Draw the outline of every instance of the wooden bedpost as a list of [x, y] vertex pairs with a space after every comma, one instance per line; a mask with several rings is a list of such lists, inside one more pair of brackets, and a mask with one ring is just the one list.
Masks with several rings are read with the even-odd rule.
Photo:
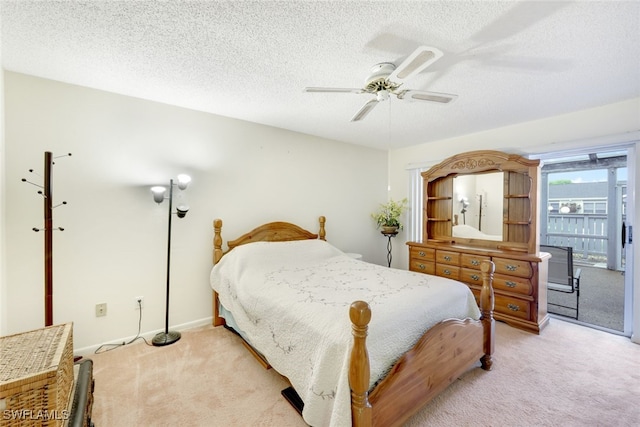
[[326, 236], [325, 225], [326, 220], [325, 216], [320, 216], [319, 219], [320, 228], [318, 233], [320, 241], [321, 240], [326, 240]]
[[492, 356], [495, 346], [495, 321], [493, 317], [494, 303], [494, 296], [492, 284], [493, 280], [493, 275], [495, 267], [494, 263], [490, 261], [483, 261], [481, 265], [481, 271], [483, 282], [480, 298], [481, 319], [484, 331], [484, 355], [481, 359], [482, 368], [485, 370], [492, 370]]
[[[213, 264], [216, 265], [221, 258], [223, 254], [222, 247], [222, 241], [221, 234], [222, 220], [220, 219], [215, 219], [213, 222], [214, 232], [213, 247], [214, 245], [213, 258]], [[217, 292], [213, 291], [212, 306], [213, 304], [213, 318], [212, 322], [213, 326], [219, 326], [225, 324], [224, 319], [219, 316], [219, 312]]]
[[221, 229], [222, 225], [222, 219], [216, 219], [213, 221], [214, 235], [213, 244], [214, 248], [213, 257], [213, 264], [215, 265], [221, 258], [223, 254], [222, 247]]
[[366, 346], [366, 338], [368, 331], [368, 324], [371, 318], [371, 311], [369, 305], [363, 301], [356, 301], [351, 304], [349, 313], [352, 324], [352, 333], [354, 340], [351, 355], [349, 371], [349, 380], [351, 392], [352, 408], [352, 427], [370, 427], [372, 424], [372, 408], [368, 398], [368, 391], [370, 379], [370, 369], [368, 353]]

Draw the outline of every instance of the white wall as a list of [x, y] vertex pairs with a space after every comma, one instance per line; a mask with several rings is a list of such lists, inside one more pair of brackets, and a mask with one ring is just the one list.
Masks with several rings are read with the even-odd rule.
[[[54, 226], [64, 227], [66, 231], [54, 233], [54, 324], [73, 320], [75, 349], [86, 349], [136, 335], [138, 316], [133, 297], [145, 296], [142, 332], [163, 330], [166, 266], [167, 204], [155, 205], [149, 189], [152, 184], [164, 184], [183, 171], [194, 178], [188, 192], [191, 210], [184, 220], [173, 217], [171, 303], [171, 324], [185, 327], [207, 322], [211, 316], [211, 291], [208, 281], [212, 250], [212, 219], [223, 218], [223, 238], [230, 239], [262, 223], [277, 220], [291, 221], [316, 232], [318, 215], [327, 216], [327, 240], [345, 251], [362, 253], [365, 260], [386, 264], [386, 246], [369, 215], [387, 196], [387, 152], [327, 140], [265, 126], [14, 73], [5, 72], [6, 121], [6, 210], [6, 277], [7, 321], [0, 333], [7, 334], [43, 326], [43, 235], [30, 230], [43, 224], [42, 199], [34, 186], [21, 182], [22, 177], [37, 181], [41, 178], [28, 172], [31, 167], [42, 174], [44, 150], [59, 156], [71, 151], [72, 156], [58, 159], [53, 169], [54, 203], [69, 202], [54, 210]], [[97, 318], [94, 313], [95, 303], [107, 302], [108, 316]]]
[[[608, 145], [637, 141], [640, 128], [640, 97], [631, 100], [573, 113], [450, 139], [391, 151], [389, 160], [391, 196], [396, 200], [409, 195], [409, 179], [408, 167], [422, 164], [431, 165], [457, 153], [476, 150], [496, 150], [521, 154], [532, 154], [577, 149], [582, 147]], [[640, 330], [640, 267], [634, 271], [634, 301], [636, 309], [632, 327], [636, 333], [636, 341], [640, 342], [636, 332]], [[408, 250], [404, 244], [398, 244], [394, 247], [393, 266], [408, 269]], [[640, 208], [634, 214], [634, 223], [640, 227]], [[640, 183], [640, 168], [636, 168], [636, 189]], [[399, 234], [397, 243], [406, 243], [405, 235]], [[635, 249], [635, 261], [639, 260], [640, 249]], [[636, 193], [636, 203], [640, 196]]]

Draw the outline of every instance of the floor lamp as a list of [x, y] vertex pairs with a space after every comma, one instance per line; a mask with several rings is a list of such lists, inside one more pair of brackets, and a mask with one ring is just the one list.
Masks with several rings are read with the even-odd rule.
[[[170, 285], [170, 266], [171, 244], [171, 236], [173, 200], [173, 192], [174, 182], [172, 178], [169, 183], [169, 195], [165, 197], [166, 188], [162, 186], [155, 186], [151, 188], [153, 195], [154, 201], [159, 204], [165, 199], [169, 200], [167, 251], [166, 293], [165, 331], [155, 335], [151, 342], [155, 346], [162, 346], [171, 344], [177, 341], [181, 338], [180, 332], [174, 331], [169, 331], [169, 307]], [[176, 205], [176, 214], [178, 218], [184, 218], [189, 209], [182, 196]], [[180, 174], [177, 178], [177, 185], [180, 191], [186, 190], [191, 179], [188, 175]]]

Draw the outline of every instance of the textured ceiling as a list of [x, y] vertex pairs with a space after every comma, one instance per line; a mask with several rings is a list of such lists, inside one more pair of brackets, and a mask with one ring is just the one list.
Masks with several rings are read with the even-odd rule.
[[[419, 144], [594, 107], [640, 96], [640, 1], [515, 2], [503, 1], [342, 2], [298, 1], [188, 1], [1, 1], [2, 63], [8, 70], [166, 103], [352, 143], [386, 149]], [[362, 122], [353, 123], [348, 120], [372, 95], [336, 93], [332, 94], [304, 93], [305, 86], [362, 87], [371, 67], [380, 62], [399, 63], [419, 45], [433, 46], [443, 51], [445, 56], [404, 85], [414, 89], [457, 94], [460, 98], [448, 105], [403, 102], [393, 98], [378, 105]]]

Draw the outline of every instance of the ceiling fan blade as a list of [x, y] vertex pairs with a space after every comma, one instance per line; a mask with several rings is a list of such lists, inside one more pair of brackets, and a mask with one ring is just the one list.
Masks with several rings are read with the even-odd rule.
[[303, 92], [318, 93], [355, 93], [359, 94], [360, 93], [364, 93], [364, 90], [355, 88], [335, 88], [315, 87], [305, 87]]
[[389, 75], [388, 80], [395, 82], [402, 82], [412, 77], [425, 69], [444, 55], [441, 50], [432, 47], [422, 46], [419, 47], [407, 58]]
[[457, 99], [458, 95], [442, 93], [425, 91], [410, 90], [406, 90], [397, 94], [397, 98], [405, 101], [424, 101], [445, 104], [451, 103]]
[[352, 122], [359, 121], [365, 118], [366, 116], [379, 102], [377, 99], [374, 99], [369, 101], [352, 117], [350, 121]]

